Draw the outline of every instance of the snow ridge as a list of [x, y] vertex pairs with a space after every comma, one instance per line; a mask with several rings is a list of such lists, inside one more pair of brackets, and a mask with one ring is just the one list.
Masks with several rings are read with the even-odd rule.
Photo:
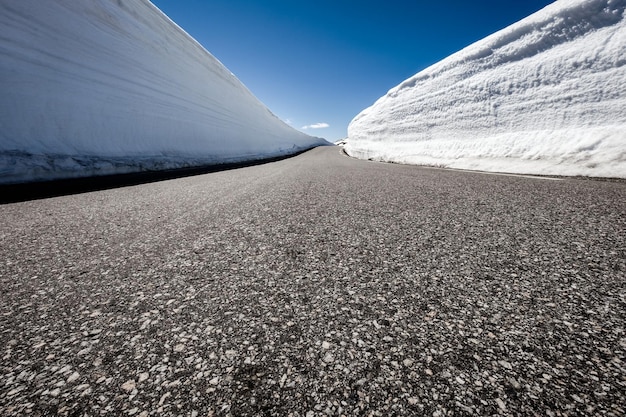
[[0, 0], [0, 90], [0, 183], [4, 183], [173, 168], [248, 160], [289, 154], [328, 142], [304, 134], [288, 126], [274, 115], [229, 71], [198, 43], [147, 0], [19, 0]]
[[504, 172], [609, 177], [626, 177], [626, 0], [560, 0], [523, 20], [472, 45], [407, 79], [354, 118], [349, 127], [346, 151], [356, 157], [396, 162]]

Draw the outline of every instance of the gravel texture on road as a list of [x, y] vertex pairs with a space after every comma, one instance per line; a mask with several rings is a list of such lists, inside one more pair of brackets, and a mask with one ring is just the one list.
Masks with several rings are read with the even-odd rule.
[[569, 179], [559, 181], [423, 168], [355, 160], [342, 155], [338, 147], [324, 147], [281, 162], [129, 187], [0, 206], [0, 415], [5, 416], [277, 416], [426, 415], [624, 416], [626, 412], [626, 183]]

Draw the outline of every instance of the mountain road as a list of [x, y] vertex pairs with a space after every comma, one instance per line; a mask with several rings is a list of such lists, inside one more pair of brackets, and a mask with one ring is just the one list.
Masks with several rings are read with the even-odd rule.
[[381, 163], [351, 159], [337, 147], [320, 147], [292, 158], [266, 164], [120, 188], [0, 205], [0, 416], [219, 416], [482, 415], [626, 415], [626, 183], [618, 181], [532, 178]]

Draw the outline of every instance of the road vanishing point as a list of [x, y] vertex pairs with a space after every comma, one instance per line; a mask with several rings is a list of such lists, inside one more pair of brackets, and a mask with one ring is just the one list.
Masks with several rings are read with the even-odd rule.
[[348, 158], [336, 147], [322, 147], [282, 161], [195, 176], [79, 194], [0, 205], [0, 415], [5, 416], [307, 416], [453, 416], [472, 415], [623, 416], [626, 412], [626, 183], [573, 178], [554, 181], [370, 162]]

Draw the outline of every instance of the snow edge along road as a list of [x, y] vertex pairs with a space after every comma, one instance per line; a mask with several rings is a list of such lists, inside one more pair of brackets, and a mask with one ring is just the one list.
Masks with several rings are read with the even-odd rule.
[[290, 154], [258, 159], [245, 160], [237, 162], [223, 163], [157, 170], [148, 170], [124, 173], [117, 173], [102, 175], [72, 177], [30, 182], [10, 183], [0, 183], [0, 205], [39, 199], [68, 195], [143, 184], [217, 172], [249, 167], [276, 162], [295, 157], [316, 148], [316, 146]]

